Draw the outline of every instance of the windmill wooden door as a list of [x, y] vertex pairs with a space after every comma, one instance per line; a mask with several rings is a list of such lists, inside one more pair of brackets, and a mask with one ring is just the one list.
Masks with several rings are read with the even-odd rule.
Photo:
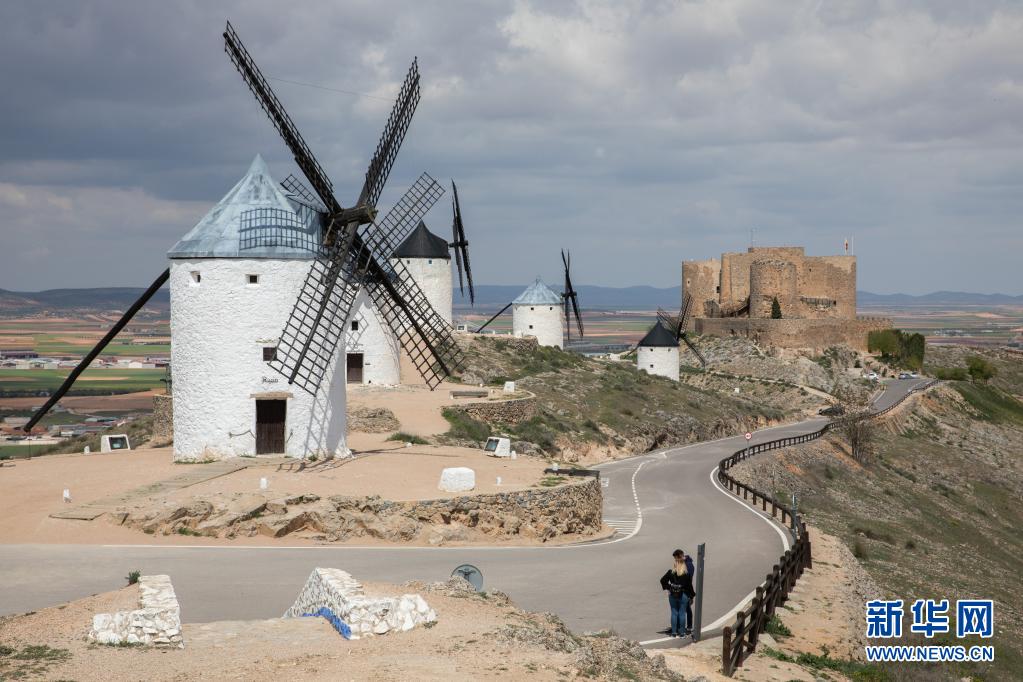
[[256, 455], [285, 453], [286, 400], [260, 400], [256, 399]]
[[352, 384], [359, 384], [363, 383], [364, 353], [349, 353], [347, 356], [347, 383]]

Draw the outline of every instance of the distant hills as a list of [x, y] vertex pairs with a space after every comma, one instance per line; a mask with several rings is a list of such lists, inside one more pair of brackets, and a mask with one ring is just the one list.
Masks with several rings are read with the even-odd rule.
[[[43, 312], [66, 312], [74, 310], [105, 311], [127, 309], [145, 289], [132, 287], [106, 287], [108, 288], [56, 289], [37, 292], [19, 292], [0, 289], [0, 315], [8, 317], [37, 314]], [[580, 284], [577, 288], [580, 303], [584, 308], [604, 310], [652, 310], [660, 307], [670, 310], [677, 308], [680, 301], [680, 287], [659, 288], [650, 286], [610, 287]], [[859, 307], [999, 305], [1023, 305], [1023, 295], [1015, 296], [997, 293], [989, 294], [943, 291], [921, 295], [895, 294], [880, 294], [858, 291], [858, 303]], [[525, 289], [524, 285], [477, 285], [476, 290], [476, 307], [483, 311], [499, 309], [519, 295]], [[160, 310], [169, 308], [169, 291], [165, 286], [153, 296], [147, 307]], [[463, 298], [455, 288], [454, 295], [455, 306], [461, 309], [469, 306], [468, 297]], [[560, 291], [560, 286], [554, 286], [555, 291]]]
[[1023, 304], [1023, 295], [1015, 296], [997, 293], [989, 294], [984, 294], [964, 292], [942, 291], [922, 295], [894, 294], [878, 294], [862, 291], [857, 291], [858, 306], [925, 305], [929, 306], [942, 305], [1018, 305]]
[[[124, 287], [109, 287], [107, 288], [57, 289], [36, 292], [17, 292], [0, 289], [0, 315], [8, 316], [17, 315], [31, 315], [46, 311], [53, 312], [63, 312], [73, 310], [125, 310], [140, 297], [146, 288]], [[169, 309], [169, 291], [166, 287], [156, 292], [147, 307], [158, 309]]]

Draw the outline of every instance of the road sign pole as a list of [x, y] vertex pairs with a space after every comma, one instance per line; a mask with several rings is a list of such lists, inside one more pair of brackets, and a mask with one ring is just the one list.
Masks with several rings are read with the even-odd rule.
[[696, 573], [696, 582], [695, 589], [697, 597], [694, 612], [694, 618], [692, 639], [695, 643], [700, 640], [701, 633], [702, 619], [703, 585], [705, 554], [705, 543], [700, 543], [698, 547]]

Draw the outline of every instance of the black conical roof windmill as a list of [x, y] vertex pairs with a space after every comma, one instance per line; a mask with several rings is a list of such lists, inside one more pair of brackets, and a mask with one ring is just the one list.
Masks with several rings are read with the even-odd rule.
[[323, 243], [282, 333], [276, 359], [269, 363], [290, 381], [314, 394], [332, 364], [360, 285], [364, 287], [431, 390], [461, 366], [461, 354], [448, 325], [435, 310], [399, 260], [389, 258], [444, 192], [425, 172], [382, 220], [375, 222], [378, 201], [418, 103], [420, 79], [417, 62], [413, 60], [366, 173], [364, 184], [353, 207], [345, 209], [335, 197], [333, 186], [229, 22], [224, 33], [225, 50], [288, 147], [313, 190], [306, 189], [295, 177], [289, 177], [282, 185], [321, 214], [324, 227]]
[[676, 341], [681, 341], [691, 350], [702, 366], [706, 366], [707, 361], [688, 337], [686, 327], [692, 312], [693, 302], [692, 296], [688, 292], [684, 294], [679, 314], [674, 316], [659, 308], [657, 314], [659, 320], [665, 328], [674, 334]]
[[574, 289], [571, 281], [570, 272], [570, 253], [562, 249], [561, 253], [564, 269], [564, 289], [561, 295], [563, 301], [566, 324], [566, 340], [571, 341], [571, 331], [572, 325], [571, 316], [574, 315], [580, 338], [584, 335], [583, 323], [581, 319], [578, 303], [578, 294]]
[[468, 243], [465, 234], [456, 184], [452, 181], [452, 204], [453, 212], [452, 235], [453, 241], [448, 245], [454, 250], [459, 280], [460, 293], [464, 296], [465, 290], [463, 283], [463, 264], [469, 291], [470, 305], [474, 305], [474, 289], [468, 253]]

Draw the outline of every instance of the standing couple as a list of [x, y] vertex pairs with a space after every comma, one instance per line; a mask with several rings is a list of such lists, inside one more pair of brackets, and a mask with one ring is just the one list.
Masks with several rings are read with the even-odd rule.
[[669, 603], [671, 616], [670, 633], [672, 637], [681, 637], [692, 634], [693, 617], [692, 612], [692, 602], [696, 595], [693, 585], [693, 573], [694, 569], [692, 559], [680, 549], [676, 549], [672, 554], [674, 562], [672, 568], [668, 570], [660, 580], [661, 588], [668, 592]]

